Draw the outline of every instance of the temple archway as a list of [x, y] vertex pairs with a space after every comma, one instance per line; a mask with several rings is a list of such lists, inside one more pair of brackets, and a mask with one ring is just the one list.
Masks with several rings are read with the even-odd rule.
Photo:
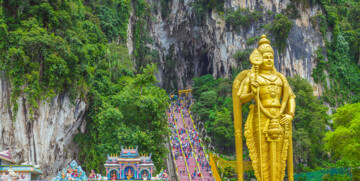
[[142, 180], [144, 176], [145, 178], [145, 175], [147, 179], [151, 179], [151, 175], [149, 170], [147, 169], [142, 169], [140, 172], [140, 177]]
[[119, 179], [119, 172], [117, 170], [113, 169], [108, 172], [109, 174], [108, 178], [112, 179], [114, 176], [118, 181]]

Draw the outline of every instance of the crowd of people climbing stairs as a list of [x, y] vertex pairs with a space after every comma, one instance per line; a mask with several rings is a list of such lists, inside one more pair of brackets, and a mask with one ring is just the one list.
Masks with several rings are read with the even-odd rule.
[[190, 116], [190, 108], [194, 100], [189, 97], [181, 97], [177, 100], [172, 102], [169, 108], [168, 113], [168, 118], [169, 126], [171, 133], [170, 140], [171, 138], [172, 151], [174, 159], [176, 165], [177, 175], [179, 180], [183, 181], [187, 180], [206, 181], [215, 181], [212, 175], [211, 168], [208, 160], [198, 132], [197, 131]]

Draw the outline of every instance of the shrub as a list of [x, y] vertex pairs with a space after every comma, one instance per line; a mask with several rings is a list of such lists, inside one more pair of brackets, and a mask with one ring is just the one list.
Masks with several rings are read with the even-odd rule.
[[360, 5], [358, 4], [356, 5], [351, 7], [349, 12], [349, 16], [348, 14], [349, 21], [352, 25], [354, 29], [360, 28]]
[[292, 26], [292, 21], [287, 17], [281, 14], [277, 14], [270, 29], [274, 36], [275, 36], [276, 44], [279, 49], [279, 52], [283, 52], [285, 48], [288, 35]]
[[262, 38], [260, 37], [252, 37], [248, 39], [247, 39], [246, 43], [247, 45], [251, 45], [256, 42], [260, 40]]
[[193, 4], [193, 8], [196, 15], [196, 19], [198, 22], [198, 23], [202, 21], [203, 19], [203, 17], [205, 17], [207, 12], [212, 11], [210, 10], [215, 9], [219, 12], [223, 12], [224, 8], [224, 0], [195, 0]]
[[232, 27], [235, 28], [239, 26], [249, 27], [250, 24], [255, 22], [256, 21], [262, 16], [261, 12], [257, 11], [252, 12], [251, 13], [249, 9], [244, 9], [240, 8], [236, 10], [229, 10], [228, 14], [226, 16], [225, 21], [227, 25]]
[[247, 49], [243, 50], [240, 50], [236, 52], [233, 56], [234, 59], [238, 61], [236, 62], [244, 62], [249, 61], [249, 57], [251, 53], [251, 49]]
[[299, 11], [295, 6], [294, 4], [288, 4], [286, 8], [285, 10], [284, 8], [283, 14], [292, 19], [296, 19], [300, 16]]

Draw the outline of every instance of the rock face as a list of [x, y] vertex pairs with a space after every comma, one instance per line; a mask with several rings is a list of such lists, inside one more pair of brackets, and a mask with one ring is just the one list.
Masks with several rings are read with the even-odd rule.
[[[161, 9], [160, 0], [147, 0], [151, 6], [158, 6], [157, 10], [152, 12], [155, 20], [149, 21], [150, 33], [155, 42], [155, 49], [159, 51], [160, 55], [159, 70], [159, 76], [163, 87], [180, 88], [191, 85], [193, 77], [200, 76], [207, 74], [212, 74], [215, 78], [231, 76], [232, 68], [239, 66], [233, 56], [237, 51], [257, 47], [257, 41], [249, 45], [245, 43], [250, 37], [260, 37], [262, 33], [270, 34], [260, 26], [272, 22], [276, 13], [281, 13], [291, 1], [287, 0], [227, 0], [224, 5], [225, 9], [225, 14], [219, 14], [215, 11], [210, 12], [204, 17], [205, 21], [196, 24], [196, 17], [192, 5], [195, 0], [168, 0], [169, 4], [170, 14], [163, 18], [161, 14]], [[320, 32], [310, 24], [310, 18], [321, 11], [320, 7], [316, 5], [312, 5], [307, 8], [302, 8], [300, 5], [296, 7], [299, 11], [300, 16], [296, 19], [292, 19], [293, 25], [288, 36], [287, 43], [284, 53], [280, 54], [274, 46], [275, 56], [275, 65], [278, 71], [288, 76], [298, 75], [309, 80], [314, 87], [314, 94], [317, 95], [321, 94], [319, 85], [315, 84], [311, 76], [313, 68], [316, 66], [315, 57], [315, 50], [325, 45]], [[237, 9], [240, 8], [247, 8], [251, 11], [262, 11], [262, 17], [257, 22], [251, 22], [249, 28], [242, 27], [234, 29], [225, 25], [225, 21], [226, 9]], [[176, 62], [172, 71], [165, 64], [170, 59]], [[168, 79], [172, 74], [176, 74], [177, 81], [171, 83]]]
[[39, 107], [35, 112], [31, 121], [30, 117], [29, 108], [25, 97], [20, 96], [18, 100], [19, 107], [15, 121], [10, 121], [13, 114], [9, 105], [11, 94], [11, 88], [9, 84], [5, 79], [1, 78], [0, 96], [0, 151], [10, 147], [12, 156], [18, 164], [25, 162], [40, 165], [44, 173], [41, 179], [46, 179], [50, 180], [64, 167], [69, 164], [72, 160], [77, 159], [78, 153], [77, 147], [73, 140], [74, 136], [81, 127], [83, 132], [85, 125], [84, 115], [86, 107], [86, 103], [80, 100], [76, 100], [74, 105], [70, 103], [70, 100], [66, 93], [61, 94], [48, 101], [38, 102]]

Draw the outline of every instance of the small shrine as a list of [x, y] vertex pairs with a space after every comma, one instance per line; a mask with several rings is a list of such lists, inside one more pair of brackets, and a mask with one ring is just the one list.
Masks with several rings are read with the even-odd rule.
[[51, 180], [88, 180], [87, 176], [86, 175], [85, 171], [82, 170], [81, 166], [77, 166], [79, 165], [73, 160], [68, 166], [58, 173], [57, 177], [56, 177]]
[[0, 179], [8, 181], [9, 180], [39, 180], [39, 176], [43, 174], [44, 173], [40, 170], [39, 165], [35, 165], [35, 166], [32, 164], [24, 163], [20, 165], [11, 165], [16, 163], [12, 157], [11, 156], [10, 151], [8, 148], [7, 150], [0, 152]]
[[127, 148], [121, 147], [121, 152], [119, 156], [116, 154], [107, 155], [107, 160], [105, 164], [106, 173], [108, 180], [150, 180], [152, 176], [154, 165], [151, 159], [151, 155], [139, 155], [138, 150], [138, 145], [134, 148]]

